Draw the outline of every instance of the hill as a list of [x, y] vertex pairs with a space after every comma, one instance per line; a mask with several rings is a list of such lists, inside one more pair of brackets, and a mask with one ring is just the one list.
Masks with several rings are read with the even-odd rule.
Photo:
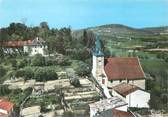
[[144, 29], [138, 29], [134, 28], [119, 24], [107, 24], [109, 25], [104, 25], [100, 26], [92, 27], [85, 29], [77, 30], [73, 32], [73, 36], [78, 37], [82, 35], [83, 30], [91, 31], [96, 34], [102, 37], [103, 39], [108, 38], [123, 38], [128, 39], [132, 37], [136, 37], [149, 36], [155, 35], [155, 33], [150, 30], [146, 29], [148, 30]]
[[156, 34], [168, 34], [168, 26], [164, 26], [160, 27], [150, 27], [144, 28], [142, 29]]

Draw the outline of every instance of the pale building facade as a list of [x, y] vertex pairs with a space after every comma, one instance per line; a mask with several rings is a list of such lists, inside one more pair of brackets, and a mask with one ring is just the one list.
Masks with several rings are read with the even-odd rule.
[[128, 105], [125, 106], [129, 107], [144, 108], [149, 108], [149, 103], [148, 105], [150, 98], [150, 93], [149, 93], [134, 85], [129, 84], [125, 83], [122, 83], [118, 85], [113, 87], [112, 91], [112, 95], [114, 96], [118, 96], [119, 97], [127, 103]]
[[35, 38], [36, 39], [32, 40], [32, 43], [24, 45], [23, 48], [24, 52], [30, 54], [28, 55], [33, 56], [37, 54], [41, 54], [43, 57], [45, 54], [46, 49], [47, 51], [47, 45], [46, 45], [44, 40], [41, 38], [37, 38], [39, 37]]

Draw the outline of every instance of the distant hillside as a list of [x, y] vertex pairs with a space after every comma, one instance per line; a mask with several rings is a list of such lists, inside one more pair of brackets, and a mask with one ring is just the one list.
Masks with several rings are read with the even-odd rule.
[[168, 26], [165, 26], [161, 27], [154, 27], [144, 28], [142, 29], [156, 34], [168, 34]]
[[[140, 29], [129, 27], [124, 25], [116, 24], [108, 24], [110, 25], [105, 25], [93, 27], [90, 27], [86, 29], [84, 29], [73, 31], [73, 37], [77, 39], [77, 41], [80, 40], [83, 35], [84, 30], [87, 30], [87, 32], [92, 33], [99, 35], [105, 46], [109, 50], [113, 53], [114, 53], [114, 49], [123, 48], [135, 48], [139, 47], [148, 48], [167, 48], [168, 40], [168, 26], [166, 27], [162, 27], [144, 28]], [[118, 50], [117, 53], [119, 53]]]
[[[100, 35], [103, 39], [108, 38], [123, 38], [128, 39], [134, 37], [132, 38], [136, 37], [149, 36], [155, 35], [155, 32], [152, 31], [148, 29], [138, 29], [134, 28], [119, 24], [110, 24], [108, 25], [104, 25], [95, 27], [91, 27], [84, 30], [91, 31], [96, 34]], [[81, 36], [82, 36], [83, 32], [84, 29], [80, 29], [82, 30], [77, 30], [73, 32], [73, 36], [75, 36], [77, 38]]]

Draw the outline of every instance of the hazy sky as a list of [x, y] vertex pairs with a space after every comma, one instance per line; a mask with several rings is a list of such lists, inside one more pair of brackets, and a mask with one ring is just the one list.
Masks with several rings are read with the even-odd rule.
[[50, 27], [54, 27], [58, 28], [66, 26], [70, 26], [74, 29], [76, 29], [95, 26], [105, 24], [122, 24], [138, 28], [142, 27], [155, 26], [163, 26], [168, 25], [168, 0], [0, 0], [0, 27], [8, 26], [12, 22], [24, 22], [28, 25], [32, 26], [39, 25], [39, 23], [43, 21], [47, 21]]

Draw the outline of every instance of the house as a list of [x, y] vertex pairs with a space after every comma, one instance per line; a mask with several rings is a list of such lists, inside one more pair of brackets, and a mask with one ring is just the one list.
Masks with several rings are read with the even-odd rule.
[[8, 101], [5, 99], [1, 98], [0, 101], [0, 117], [12, 117], [14, 105], [12, 102]]
[[99, 39], [96, 39], [95, 45], [95, 49], [93, 51], [93, 59], [92, 74], [95, 79], [102, 85], [104, 85], [109, 88], [111, 88], [114, 86], [124, 82], [127, 83], [135, 85], [143, 89], [145, 89], [145, 77], [146, 77], [144, 73], [139, 60], [138, 57], [112, 57], [106, 58], [105, 59], [104, 54], [102, 51], [102, 47], [101, 43]]
[[[115, 116], [120, 114], [119, 113], [121, 114], [121, 112], [127, 114], [128, 112], [121, 110], [120, 109], [124, 106], [128, 104], [123, 100], [120, 98], [116, 96], [112, 97], [107, 99], [101, 100], [100, 101], [89, 104], [90, 110], [90, 117], [120, 117], [120, 116]], [[125, 117], [126, 116], [122, 116], [121, 117]], [[127, 117], [131, 117], [133, 116], [129, 116]]]
[[149, 103], [150, 97], [150, 93], [149, 93], [138, 87], [134, 85], [125, 83], [120, 83], [122, 84], [117, 85], [112, 88], [112, 94], [113, 96], [117, 96], [119, 97], [128, 103], [128, 105], [126, 106], [130, 107], [145, 108], [149, 108], [148, 101]]
[[28, 53], [31, 56], [33, 56], [37, 54], [40, 54], [44, 56], [45, 54], [45, 52], [47, 48], [47, 46], [45, 42], [42, 38], [36, 37], [35, 39], [27, 40], [23, 40], [25, 41], [20, 40], [8, 41], [0, 42], [0, 46], [1, 44], [3, 47], [4, 52], [8, 54], [16, 52], [23, 51], [24, 53]]
[[20, 51], [18, 50], [23, 51], [23, 46], [28, 44], [32, 43], [32, 40], [23, 40], [25, 41], [19, 40], [13, 40], [9, 41], [6, 41], [0, 42], [0, 44], [3, 48], [4, 53], [10, 54], [16, 52], [20, 53], [18, 52]]
[[44, 40], [42, 38], [36, 37], [37, 38], [33, 39], [31, 43], [28, 43], [23, 46], [23, 49], [25, 53], [29, 53], [30, 56], [33, 56], [37, 54], [40, 54], [44, 56], [45, 54], [46, 48], [47, 50], [47, 45], [46, 45]]

